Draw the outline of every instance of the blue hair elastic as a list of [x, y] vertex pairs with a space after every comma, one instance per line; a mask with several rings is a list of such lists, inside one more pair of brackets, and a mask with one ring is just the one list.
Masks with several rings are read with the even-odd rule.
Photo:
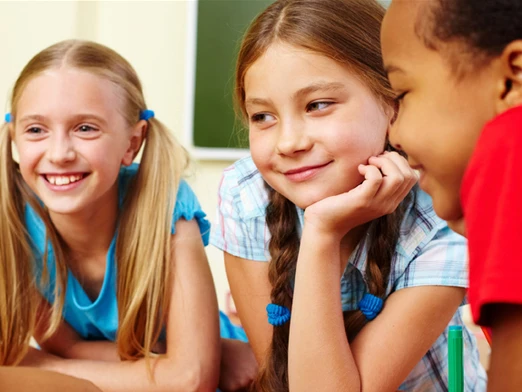
[[155, 115], [155, 114], [153, 110], [146, 109], [142, 111], [141, 110], [139, 119], [142, 120], [148, 121], [149, 119], [154, 117]]
[[283, 325], [289, 321], [291, 313], [289, 309], [286, 307], [271, 303], [267, 305], [266, 309], [268, 317], [268, 321], [271, 325], [275, 326], [279, 326]]
[[368, 321], [372, 320], [381, 312], [383, 305], [384, 301], [380, 298], [368, 293], [366, 293], [361, 300], [358, 305], [359, 310], [364, 314]]
[[12, 118], [11, 113], [6, 113], [4, 118], [6, 123], [10, 123], [12, 120]]

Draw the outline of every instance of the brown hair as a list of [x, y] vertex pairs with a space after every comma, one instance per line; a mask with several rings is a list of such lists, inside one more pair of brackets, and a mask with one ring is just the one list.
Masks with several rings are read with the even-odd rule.
[[[170, 241], [171, 237], [171, 222], [179, 181], [188, 161], [186, 152], [159, 120], [152, 117], [149, 121], [143, 156], [138, 171], [129, 188], [119, 218], [119, 231], [116, 246], [118, 317], [117, 347], [121, 359], [135, 359], [143, 356], [147, 357], [158, 338], [169, 306], [170, 295], [168, 286], [171, 261]], [[0, 148], [0, 213], [4, 218], [0, 219], [0, 304], [3, 316], [0, 325], [0, 363], [13, 363], [20, 358], [10, 352], [16, 350], [22, 352], [33, 330], [35, 307], [33, 297], [32, 271], [34, 260], [24, 223], [24, 206], [27, 202], [38, 212], [46, 227], [46, 244], [49, 240], [54, 251], [56, 272], [50, 321], [45, 336], [50, 336], [56, 329], [62, 319], [67, 277], [66, 246], [53, 224], [46, 209], [38, 203], [34, 195], [25, 184], [11, 152], [11, 136], [7, 129], [10, 124], [4, 124]], [[102, 45], [87, 41], [67, 40], [48, 47], [31, 59], [22, 71], [14, 86], [11, 100], [12, 118], [16, 119], [18, 103], [26, 85], [34, 78], [46, 70], [66, 66], [89, 72], [111, 82], [121, 98], [121, 112], [130, 128], [139, 121], [140, 112], [147, 108], [138, 76], [130, 64], [116, 52]], [[36, 284], [47, 285], [47, 249], [43, 261], [43, 279]]]
[[[381, 102], [386, 107], [394, 107], [393, 96], [382, 64], [379, 35], [384, 9], [374, 0], [277, 0], [254, 20], [245, 35], [239, 53], [236, 70], [235, 102], [239, 113], [246, 119], [244, 77], [249, 68], [267, 49], [273, 42], [281, 42], [307, 49], [328, 57], [349, 67]], [[271, 299], [273, 303], [292, 309], [292, 290], [291, 283], [294, 277], [300, 241], [297, 226], [296, 205], [268, 186], [269, 201], [266, 211], [266, 222], [271, 234], [269, 248], [271, 259], [269, 270], [269, 279], [272, 285]], [[372, 221], [368, 226], [368, 259], [365, 275], [370, 293], [381, 298], [385, 296], [390, 269], [405, 209], [411, 198], [411, 193], [394, 213]], [[274, 328], [270, 352], [252, 388], [256, 391], [279, 392], [288, 390], [288, 351], [289, 323]], [[367, 321], [361, 311], [357, 310], [344, 313], [347, 337], [351, 342]], [[388, 144], [387, 149], [393, 149]]]

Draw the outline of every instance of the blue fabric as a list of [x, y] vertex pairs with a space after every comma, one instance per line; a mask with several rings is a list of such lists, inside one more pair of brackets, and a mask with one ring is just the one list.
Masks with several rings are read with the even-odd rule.
[[228, 317], [224, 313], [220, 311], [219, 313], [220, 323], [220, 334], [222, 338], [234, 339], [246, 342], [248, 341], [246, 334], [243, 328], [232, 323]]
[[[116, 279], [117, 275], [115, 258], [116, 232], [108, 249], [104, 282], [98, 296], [94, 302], [89, 298], [78, 281], [69, 270], [67, 278], [67, 288], [63, 314], [66, 321], [85, 339], [115, 341], [118, 327], [118, 310], [116, 296]], [[199, 226], [203, 243], [207, 246], [210, 229], [210, 225], [195, 195], [190, 187], [184, 180], [180, 182], [172, 223], [172, 234], [175, 234], [175, 223], [181, 218], [188, 220], [195, 219]], [[30, 206], [26, 204], [25, 211], [25, 222], [28, 233], [33, 242], [32, 246], [36, 261], [36, 275], [38, 279], [41, 275], [45, 244], [45, 226], [39, 216]], [[139, 165], [134, 164], [129, 167], [122, 167], [119, 174], [118, 183], [120, 207], [131, 180], [136, 175]], [[42, 293], [49, 302], [53, 301], [54, 282], [56, 274], [53, 250], [49, 243], [48, 252], [49, 285], [40, 289]], [[223, 328], [231, 334], [232, 328], [225, 323]], [[240, 335], [239, 331], [233, 333]]]

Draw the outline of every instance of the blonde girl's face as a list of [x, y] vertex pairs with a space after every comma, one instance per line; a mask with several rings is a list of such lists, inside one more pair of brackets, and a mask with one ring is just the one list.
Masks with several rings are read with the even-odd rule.
[[358, 164], [367, 164], [368, 158], [383, 153], [390, 118], [384, 111], [383, 106], [349, 68], [325, 56], [297, 47], [278, 43], [272, 45], [247, 71], [245, 77], [245, 106], [248, 117], [250, 148], [253, 160], [265, 180], [269, 185], [302, 209], [325, 198], [349, 191], [361, 183], [363, 179], [357, 170]]
[[46, 71], [30, 80], [21, 93], [12, 129], [19, 156], [21, 174], [28, 185], [32, 189], [51, 212], [62, 214], [72, 214], [94, 210], [108, 203], [116, 207], [117, 193], [116, 181], [121, 164], [129, 165], [132, 161], [133, 154], [129, 153], [131, 132], [120, 112], [122, 105], [116, 89], [110, 82], [91, 73], [68, 67], [62, 67]]

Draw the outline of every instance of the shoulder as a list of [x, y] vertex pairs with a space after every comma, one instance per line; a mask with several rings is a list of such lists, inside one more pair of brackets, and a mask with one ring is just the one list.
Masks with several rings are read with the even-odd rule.
[[234, 164], [225, 169], [219, 187], [219, 204], [225, 203], [230, 205], [245, 219], [258, 217], [264, 215], [266, 207], [268, 204], [268, 194], [264, 180], [253, 162], [251, 157], [249, 156], [235, 162]]
[[265, 183], [250, 157], [245, 157], [224, 170], [219, 187], [218, 196], [218, 204], [216, 214], [211, 233], [211, 243], [219, 249], [236, 256], [250, 260], [265, 261], [269, 260], [267, 246], [270, 236], [266, 224], [265, 211], [268, 204], [268, 194]]

